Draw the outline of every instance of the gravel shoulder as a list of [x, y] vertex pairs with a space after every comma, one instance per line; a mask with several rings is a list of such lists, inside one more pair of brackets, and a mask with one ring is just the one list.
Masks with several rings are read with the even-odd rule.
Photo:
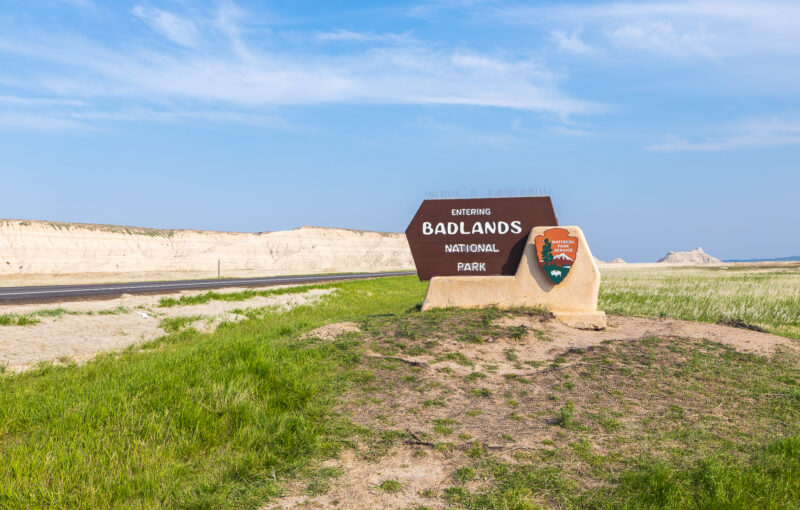
[[[162, 295], [135, 296], [127, 295], [110, 300], [62, 302], [44, 305], [38, 304], [0, 306], [0, 314], [34, 315], [39, 323], [23, 326], [0, 326], [0, 365], [11, 371], [22, 371], [41, 362], [82, 362], [101, 352], [123, 349], [131, 345], [147, 342], [165, 334], [163, 319], [191, 318], [186, 325], [201, 331], [213, 331], [222, 321], [237, 321], [246, 318], [234, 310], [277, 307], [286, 309], [315, 302], [325, 295], [332, 293], [335, 289], [313, 289], [303, 293], [274, 295], [266, 297], [258, 296], [242, 301], [223, 301], [213, 300], [206, 303], [186, 306], [158, 307]], [[168, 295], [175, 298], [202, 294], [206, 291], [186, 291]], [[215, 294], [243, 292], [243, 288], [215, 289]], [[274, 290], [284, 287], [269, 287]]]

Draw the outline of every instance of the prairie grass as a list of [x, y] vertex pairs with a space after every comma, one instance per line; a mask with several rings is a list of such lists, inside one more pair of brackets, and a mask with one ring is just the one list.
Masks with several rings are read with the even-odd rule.
[[159, 300], [158, 307], [186, 306], [207, 303], [211, 301], [220, 301], [233, 302], [244, 301], [256, 297], [265, 297], [290, 294], [302, 293], [314, 289], [324, 289], [331, 288], [336, 284], [320, 284], [314, 285], [287, 287], [275, 289], [259, 290], [252, 290], [250, 289], [238, 292], [222, 293], [211, 291], [202, 294], [191, 296], [181, 296], [180, 298], [166, 297]]
[[72, 312], [60, 307], [59, 308], [38, 310], [31, 313], [31, 315], [39, 317], [52, 317], [59, 318], [64, 315], [77, 314], [77, 312]]
[[7, 313], [5, 314], [0, 314], [0, 326], [25, 326], [37, 324], [42, 321], [31, 315]]
[[[128, 308], [123, 306], [118, 306], [118, 307], [111, 309], [100, 310], [96, 313], [99, 315], [117, 315], [130, 313], [132, 311]], [[88, 312], [88, 314], [92, 314], [92, 312]]]
[[203, 317], [199, 315], [195, 315], [191, 316], [182, 316], [162, 319], [160, 322], [160, 326], [165, 332], [170, 333], [178, 332], [195, 322], [203, 319]]
[[654, 317], [667, 317], [711, 323], [730, 323], [756, 326], [776, 334], [800, 339], [800, 266], [786, 266], [773, 267], [681, 268], [626, 268], [602, 269], [602, 280], [598, 308], [612, 314]]
[[396, 493], [402, 490], [403, 486], [399, 481], [392, 479], [388, 479], [381, 482], [378, 486], [379, 489], [385, 492], [390, 493]]
[[37, 324], [41, 322], [40, 318], [62, 319], [66, 314], [71, 316], [80, 315], [93, 315], [96, 313], [99, 315], [117, 315], [131, 312], [128, 308], [120, 306], [113, 309], [80, 312], [59, 307], [57, 308], [37, 310], [26, 314], [16, 314], [14, 313], [0, 314], [0, 325], [24, 326]]

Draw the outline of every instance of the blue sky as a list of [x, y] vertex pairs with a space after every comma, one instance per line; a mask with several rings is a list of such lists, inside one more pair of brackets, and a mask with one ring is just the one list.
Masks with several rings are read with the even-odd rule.
[[800, 4], [794, 1], [509, 3], [474, 0], [429, 2], [234, 2], [50, 0], [0, 1], [0, 217], [241, 231], [262, 231], [316, 225], [402, 232], [423, 198], [442, 191], [483, 196], [496, 189], [544, 189], [551, 192], [560, 224], [580, 224], [598, 257], [650, 262], [669, 251], [702, 247], [720, 259], [800, 255]]

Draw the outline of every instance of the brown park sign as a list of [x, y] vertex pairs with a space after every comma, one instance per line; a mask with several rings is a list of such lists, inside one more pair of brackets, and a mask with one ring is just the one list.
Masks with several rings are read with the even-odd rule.
[[439, 200], [424, 200], [405, 232], [415, 263], [420, 280], [429, 280], [434, 276], [485, 275], [515, 275], [529, 234], [535, 226], [558, 226], [550, 197], [515, 197]]

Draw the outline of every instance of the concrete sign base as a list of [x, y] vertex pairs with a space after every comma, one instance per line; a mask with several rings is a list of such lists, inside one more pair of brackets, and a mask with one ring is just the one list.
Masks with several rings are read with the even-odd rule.
[[[431, 279], [422, 310], [451, 307], [466, 308], [495, 306], [505, 308], [524, 306], [533, 307], [541, 306], [547, 308], [561, 321], [571, 326], [586, 329], [604, 329], [606, 325], [605, 313], [596, 309], [600, 282], [600, 274], [581, 229], [577, 226], [557, 227], [540, 226], [532, 229], [516, 274], [512, 276], [436, 276]], [[577, 249], [574, 260], [567, 269], [568, 273], [558, 285], [553, 283], [541, 266], [540, 255], [536, 249], [537, 235], [541, 238], [554, 229], [564, 230], [570, 239], [577, 239]]]

